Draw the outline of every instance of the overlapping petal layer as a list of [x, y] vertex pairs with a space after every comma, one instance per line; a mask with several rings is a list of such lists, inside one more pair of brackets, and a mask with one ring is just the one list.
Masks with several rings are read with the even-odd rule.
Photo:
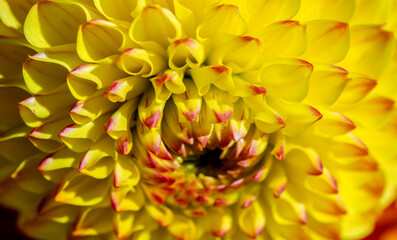
[[155, 0], [112, 1], [103, 0], [2, 0], [0, 4], [0, 203], [19, 211], [18, 226], [29, 236], [36, 239], [266, 239], [358, 239], [370, 234], [379, 215], [396, 196], [396, 118], [396, 17], [392, 13], [397, 1], [351, 0], [347, 1], [269, 0], [241, 1]]

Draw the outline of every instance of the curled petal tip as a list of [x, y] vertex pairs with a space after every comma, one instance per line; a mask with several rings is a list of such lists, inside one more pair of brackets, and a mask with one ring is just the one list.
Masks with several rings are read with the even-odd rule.
[[162, 113], [162, 111], [154, 111], [149, 117], [145, 118], [142, 119], [143, 124], [146, 126], [150, 129], [154, 127], [156, 127], [160, 120]]
[[314, 121], [316, 121], [320, 120], [323, 116], [317, 109], [311, 106], [309, 106], [309, 108], [313, 115], [317, 117], [318, 118]]
[[195, 110], [191, 109], [187, 112], [182, 111], [182, 113], [188, 121], [192, 121], [194, 122], [198, 120], [198, 115], [199, 117], [200, 110], [198, 109], [194, 111]]
[[153, 192], [152, 191], [151, 195], [158, 204], [163, 204], [165, 202], [165, 198]]
[[253, 84], [251, 84], [250, 87], [253, 91], [255, 95], [261, 94], [264, 95], [267, 93], [267, 89], [266, 88], [261, 86], [257, 86]]
[[227, 73], [231, 70], [228, 67], [220, 65], [221, 66], [212, 66], [210, 67], [215, 73], [220, 74], [224, 73], [225, 72]]
[[280, 198], [282, 193], [283, 193], [286, 187], [286, 183], [283, 183], [281, 186], [275, 189], [274, 188], [273, 194], [275, 198]]
[[213, 112], [218, 123], [227, 123], [232, 114], [232, 110], [223, 112], [222, 113], [216, 112], [214, 109]]

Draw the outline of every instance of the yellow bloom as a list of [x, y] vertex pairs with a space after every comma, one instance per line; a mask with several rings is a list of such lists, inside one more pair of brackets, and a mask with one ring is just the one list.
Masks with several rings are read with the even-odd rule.
[[23, 232], [35, 239], [250, 239], [358, 239], [370, 234], [379, 215], [396, 197], [397, 116], [394, 104], [397, 97], [397, 57], [395, 35], [397, 28], [397, 0], [240, 0], [140, 0], [122, 1], [98, 0], [0, 0], [0, 203], [19, 212], [18, 225]]

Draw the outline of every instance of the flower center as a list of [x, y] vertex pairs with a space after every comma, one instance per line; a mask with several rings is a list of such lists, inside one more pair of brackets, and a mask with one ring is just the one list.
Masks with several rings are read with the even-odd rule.
[[192, 170], [196, 175], [203, 174], [207, 176], [217, 177], [219, 174], [223, 174], [227, 170], [227, 166], [225, 166], [223, 161], [221, 158], [222, 150], [218, 148], [215, 148], [217, 149], [204, 151], [202, 155], [197, 155], [189, 156], [189, 158], [188, 159], [183, 161], [182, 165], [184, 165], [187, 170], [192, 168]]

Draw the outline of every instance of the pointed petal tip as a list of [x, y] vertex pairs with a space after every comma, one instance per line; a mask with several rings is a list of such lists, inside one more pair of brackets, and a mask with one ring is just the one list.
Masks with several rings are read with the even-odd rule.
[[320, 120], [323, 116], [317, 109], [311, 106], [309, 106], [309, 110], [311, 111], [313, 115], [317, 117], [318, 118], [314, 121], [316, 121]]
[[265, 95], [267, 93], [267, 89], [266, 88], [261, 86], [257, 86], [253, 84], [251, 84], [250, 87], [253, 91], [255, 95], [259, 95], [260, 94]]
[[157, 126], [159, 122], [161, 117], [162, 111], [159, 110], [154, 112], [149, 116], [147, 118], [143, 118], [142, 121], [143, 124], [150, 130], [152, 128]]
[[221, 74], [225, 72], [227, 73], [231, 70], [228, 67], [221, 65], [217, 66], [212, 66], [210, 67], [215, 73], [220, 74]]
[[120, 154], [123, 155], [127, 155], [131, 150], [129, 144], [129, 142], [127, 137], [122, 137], [124, 138], [118, 139], [116, 147], [116, 151]]
[[151, 192], [151, 195], [156, 202], [157, 203], [161, 205], [162, 204], [165, 202], [165, 198], [157, 194], [158, 193]]
[[218, 123], [227, 123], [232, 114], [232, 110], [226, 111], [221, 113], [217, 112], [214, 109], [213, 112]]
[[189, 112], [186, 112], [182, 111], [182, 113], [188, 121], [196, 122], [198, 121], [198, 117], [200, 112], [200, 109], [198, 109], [195, 111], [192, 109], [190, 109]]
[[282, 193], [283, 193], [286, 187], [286, 183], [283, 183], [281, 186], [273, 190], [273, 194], [275, 198], [280, 198]]

